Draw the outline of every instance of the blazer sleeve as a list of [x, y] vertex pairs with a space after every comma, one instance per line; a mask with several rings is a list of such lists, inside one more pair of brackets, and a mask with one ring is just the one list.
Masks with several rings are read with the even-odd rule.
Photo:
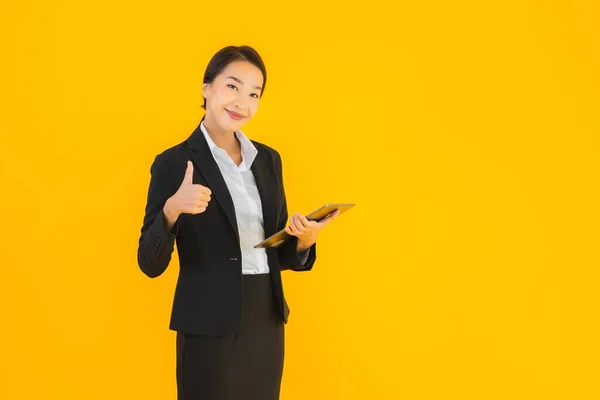
[[[298, 239], [295, 236], [277, 248], [278, 253], [280, 270], [309, 271], [311, 270], [316, 260], [316, 243], [311, 246], [305, 253], [298, 254], [296, 250]], [[275, 171], [279, 181], [281, 203], [279, 213], [279, 224], [277, 231], [284, 229], [288, 221], [288, 213], [284, 187], [283, 183], [282, 164], [281, 156], [275, 150]]]
[[167, 224], [163, 209], [166, 202], [177, 190], [173, 181], [168, 163], [164, 156], [158, 155], [155, 159], [150, 169], [151, 177], [148, 192], [144, 219], [138, 246], [138, 264], [141, 270], [148, 276], [152, 278], [159, 276], [165, 271], [170, 261], [174, 246], [175, 239], [177, 235], [179, 224], [179, 219], [170, 231], [167, 230]]

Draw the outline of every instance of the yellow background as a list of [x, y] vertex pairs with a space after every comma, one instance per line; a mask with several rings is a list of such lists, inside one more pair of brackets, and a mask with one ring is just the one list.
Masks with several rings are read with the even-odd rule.
[[201, 82], [207, 62], [218, 49], [229, 44], [252, 44], [263, 56], [270, 74], [260, 111], [244, 131], [252, 138], [271, 145], [282, 152], [289, 210], [307, 213], [325, 202], [357, 202], [357, 206], [323, 231], [319, 241], [319, 258], [312, 274], [283, 274], [292, 314], [288, 325], [282, 399], [600, 399], [600, 340], [599, 203], [600, 10], [596, 1], [451, 1], [286, 2], [110, 1], [99, 2], [67, 1], [11, 1], [0, 5], [1, 64], [0, 68], [1, 264], [0, 399], [175, 399], [175, 334], [167, 328], [177, 269], [176, 258], [162, 277], [151, 281], [139, 271], [135, 259], [151, 164], [155, 154], [187, 138], [201, 118]]

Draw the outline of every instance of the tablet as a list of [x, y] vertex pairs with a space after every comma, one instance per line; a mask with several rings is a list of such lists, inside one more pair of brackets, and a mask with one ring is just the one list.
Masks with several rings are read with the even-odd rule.
[[[342, 203], [338, 204], [326, 204], [305, 216], [309, 220], [320, 221], [337, 210], [339, 210], [341, 214], [353, 207], [355, 203]], [[283, 229], [254, 246], [254, 248], [266, 248], [277, 247], [284, 243], [288, 239], [294, 237], [290, 235]]]

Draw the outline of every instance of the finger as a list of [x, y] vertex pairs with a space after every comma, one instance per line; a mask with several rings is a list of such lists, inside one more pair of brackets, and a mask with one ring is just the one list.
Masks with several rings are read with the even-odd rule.
[[212, 192], [208, 187], [198, 184], [194, 184], [194, 186], [198, 191], [200, 193], [211, 195], [212, 193]]
[[300, 225], [297, 219], [297, 216], [295, 215], [291, 218], [290, 223], [290, 227], [297, 237], [298, 236], [302, 234], [304, 229]]
[[290, 226], [286, 226], [285, 229], [285, 230], [289, 235], [297, 237], [300, 236], [300, 232], [299, 232]]
[[193, 172], [194, 170], [193, 165], [191, 161], [187, 161], [187, 167], [182, 184], [186, 183], [188, 184], [192, 184], [193, 176]]
[[211, 197], [211, 195], [204, 193], [206, 192], [200, 191], [195, 191], [193, 194], [195, 199], [197, 200], [210, 201]]
[[293, 215], [292, 215], [289, 220], [288, 225], [286, 228], [289, 232], [295, 236], [297, 235], [295, 231], [295, 229], [293, 225]]
[[298, 219], [304, 227], [309, 227], [310, 225], [310, 221], [304, 216], [299, 214], [298, 217]]
[[205, 210], [206, 212], [206, 207], [203, 207], [197, 206], [195, 207], [194, 208], [192, 214], [199, 214], [204, 212]]
[[299, 231], [293, 223], [290, 226], [290, 228], [292, 231], [294, 235], [295, 236], [299, 236], [303, 233]]
[[340, 212], [341, 211], [337, 210], [335, 212], [331, 214], [326, 218], [319, 222], [321, 224], [324, 226], [328, 224], [340, 214]]
[[296, 230], [300, 233], [302, 233], [304, 230], [305, 229], [301, 222], [300, 223], [299, 215], [295, 215], [292, 220], [291, 225], [295, 227]]

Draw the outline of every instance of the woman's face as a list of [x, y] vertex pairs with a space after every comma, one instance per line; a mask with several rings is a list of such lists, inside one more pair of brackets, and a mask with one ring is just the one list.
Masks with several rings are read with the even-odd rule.
[[233, 132], [239, 129], [252, 118], [258, 109], [263, 82], [262, 72], [252, 63], [245, 61], [236, 61], [231, 63], [216, 77], [212, 83], [204, 84], [202, 90], [203, 95], [206, 99], [206, 119], [224, 131]]

